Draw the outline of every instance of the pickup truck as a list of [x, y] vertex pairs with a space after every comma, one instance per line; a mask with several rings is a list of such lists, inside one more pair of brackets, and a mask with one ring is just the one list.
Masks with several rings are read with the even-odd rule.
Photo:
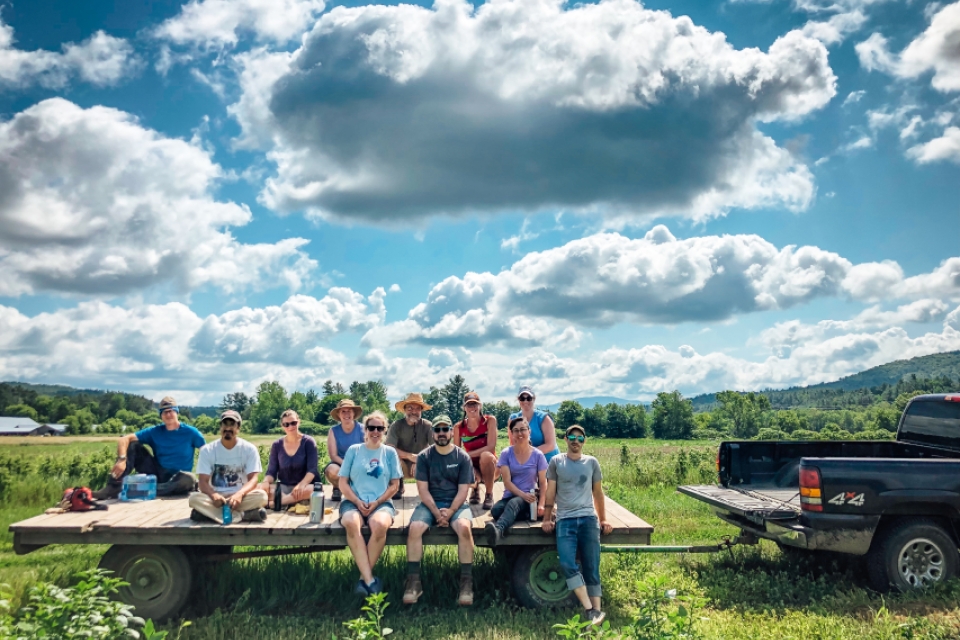
[[909, 401], [900, 419], [895, 441], [729, 441], [720, 444], [717, 460], [719, 485], [680, 486], [678, 491], [710, 505], [718, 517], [750, 535], [774, 541], [785, 550], [831, 551], [865, 556], [870, 580], [878, 590], [922, 588], [957, 576], [960, 557], [960, 393], [920, 395]]

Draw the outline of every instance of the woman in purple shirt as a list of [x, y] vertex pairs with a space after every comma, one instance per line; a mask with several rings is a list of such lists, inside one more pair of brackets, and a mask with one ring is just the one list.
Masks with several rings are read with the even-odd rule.
[[[521, 415], [509, 421], [509, 429], [514, 444], [502, 452], [497, 464], [505, 487], [502, 499], [493, 506], [490, 512], [493, 520], [486, 525], [486, 533], [489, 546], [495, 547], [506, 534], [510, 526], [519, 520], [531, 520], [531, 505], [536, 503], [537, 517], [543, 516], [544, 508], [547, 463], [545, 455], [530, 443], [530, 425]], [[538, 484], [540, 488], [539, 499], [533, 493]]]
[[270, 501], [279, 511], [279, 507], [310, 499], [315, 479], [319, 478], [318, 467], [318, 452], [315, 440], [299, 431], [300, 417], [293, 409], [284, 412], [279, 419], [286, 435], [273, 443], [270, 450], [268, 466], [265, 476], [259, 487], [267, 492]]

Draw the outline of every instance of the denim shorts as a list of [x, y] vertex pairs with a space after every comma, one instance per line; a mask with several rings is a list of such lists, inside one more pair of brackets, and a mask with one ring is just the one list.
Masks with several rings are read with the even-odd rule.
[[[436, 519], [434, 515], [423, 503], [417, 505], [411, 517], [410, 522], [424, 522], [429, 527], [436, 525]], [[455, 520], [460, 518], [472, 521], [473, 515], [469, 506], [465, 501], [450, 518], [451, 523]]]
[[[370, 516], [371, 516], [382, 511], [388, 512], [392, 519], [396, 517], [396, 511], [390, 500], [379, 505], [369, 516], [363, 518], [364, 524], [368, 521]], [[359, 514], [359, 509], [351, 502], [347, 500], [342, 500], [339, 509], [339, 519], [342, 523], [343, 516], [352, 511], [357, 511]]]

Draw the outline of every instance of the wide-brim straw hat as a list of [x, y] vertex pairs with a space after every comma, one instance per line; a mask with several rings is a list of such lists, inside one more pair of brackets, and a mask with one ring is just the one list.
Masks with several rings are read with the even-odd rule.
[[359, 416], [363, 414], [363, 410], [362, 406], [358, 405], [350, 398], [346, 398], [339, 401], [334, 409], [330, 412], [330, 416], [333, 420], [340, 421], [340, 411], [345, 408], [353, 409], [354, 415], [354, 420], [356, 420]]
[[424, 410], [428, 410], [432, 409], [432, 406], [425, 403], [422, 394], [418, 393], [410, 393], [406, 398], [396, 403], [395, 407], [397, 411], [404, 411], [404, 407], [409, 404], [417, 404]]

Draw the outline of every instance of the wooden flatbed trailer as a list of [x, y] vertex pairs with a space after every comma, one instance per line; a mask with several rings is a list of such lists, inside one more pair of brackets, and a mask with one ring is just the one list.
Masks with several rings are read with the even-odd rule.
[[[100, 567], [112, 570], [130, 585], [122, 590], [120, 598], [136, 607], [137, 615], [161, 621], [177, 613], [189, 598], [193, 573], [198, 563], [249, 557], [334, 550], [346, 548], [346, 534], [339, 522], [339, 503], [330, 502], [331, 486], [325, 485], [326, 505], [334, 509], [319, 523], [310, 523], [308, 516], [269, 511], [266, 523], [236, 522], [228, 526], [191, 521], [186, 497], [164, 498], [143, 502], [108, 501], [108, 510], [37, 516], [11, 525], [16, 553], [26, 554], [51, 544], [112, 544], [101, 560]], [[526, 607], [556, 606], [571, 601], [556, 555], [554, 536], [542, 533], [542, 523], [517, 522], [494, 552], [511, 554], [513, 567], [512, 586], [517, 599]], [[604, 545], [649, 545], [653, 527], [607, 497], [606, 516], [615, 529], [601, 540]], [[393, 502], [398, 512], [387, 538], [387, 545], [406, 545], [408, 523], [420, 499], [409, 492], [407, 496]], [[478, 547], [487, 546], [484, 528], [491, 516], [478, 505], [472, 505], [474, 543]], [[457, 544], [453, 530], [432, 528], [423, 539], [427, 545]], [[233, 546], [274, 548], [233, 553]], [[495, 483], [495, 498], [500, 499], [504, 485]]]

